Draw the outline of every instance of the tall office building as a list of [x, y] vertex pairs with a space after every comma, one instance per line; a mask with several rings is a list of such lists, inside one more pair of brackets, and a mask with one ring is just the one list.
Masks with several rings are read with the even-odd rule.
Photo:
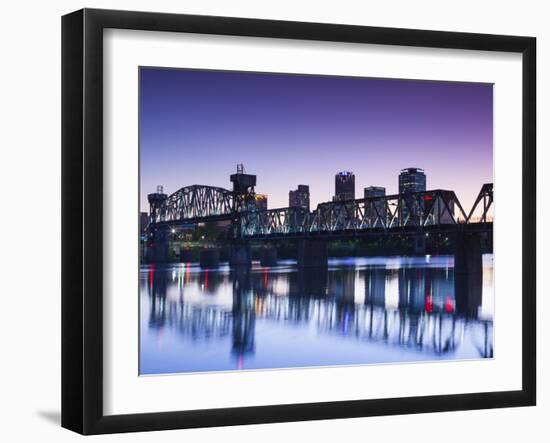
[[353, 173], [348, 171], [343, 171], [335, 174], [335, 194], [333, 198], [334, 201], [351, 200], [355, 199], [355, 177]]
[[[402, 169], [399, 175], [399, 194], [407, 194], [417, 192], [422, 192], [426, 191], [426, 176], [424, 170], [419, 168], [405, 168], [407, 169]], [[423, 204], [418, 202], [418, 199], [404, 197], [407, 204], [403, 204], [400, 211], [400, 223], [402, 226], [406, 226], [418, 224], [424, 208]]]
[[426, 176], [423, 169], [417, 168], [405, 168], [407, 169], [402, 169], [399, 175], [399, 194], [403, 193], [418, 192], [426, 191]]
[[303, 208], [309, 211], [310, 207], [310, 201], [309, 186], [305, 185], [298, 185], [297, 189], [289, 191], [289, 207], [296, 207]]
[[[386, 209], [385, 201], [383, 199], [375, 200], [372, 206], [367, 201], [365, 212], [367, 217], [371, 222], [373, 227], [383, 227], [388, 221], [388, 215]], [[364, 199], [366, 200], [372, 198], [381, 197], [385, 197], [386, 193], [386, 189], [384, 187], [374, 186], [364, 187]]]

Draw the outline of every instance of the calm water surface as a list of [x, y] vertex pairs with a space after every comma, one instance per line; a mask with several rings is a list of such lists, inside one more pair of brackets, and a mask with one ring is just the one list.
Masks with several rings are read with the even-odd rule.
[[214, 269], [204, 270], [194, 263], [162, 266], [142, 266], [140, 274], [140, 374], [152, 374], [365, 364], [454, 359], [475, 359], [493, 357], [493, 255], [483, 255], [483, 287], [471, 294], [454, 294], [453, 256], [386, 257], [331, 259], [328, 269], [298, 270], [294, 261], [280, 261], [277, 267], [265, 268], [256, 263], [247, 271], [230, 270], [226, 264]]

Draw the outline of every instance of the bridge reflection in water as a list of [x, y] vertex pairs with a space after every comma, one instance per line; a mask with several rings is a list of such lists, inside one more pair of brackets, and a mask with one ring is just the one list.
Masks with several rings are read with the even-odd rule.
[[392, 258], [356, 258], [331, 260], [328, 268], [297, 268], [291, 261], [272, 268], [265, 268], [258, 265], [240, 271], [223, 267], [206, 270], [192, 264], [142, 267], [140, 282], [140, 370], [142, 374], [361, 364], [454, 359], [488, 358], [493, 356], [493, 310], [492, 255], [484, 255], [482, 288], [470, 289], [470, 294], [455, 294], [453, 260], [452, 256]]

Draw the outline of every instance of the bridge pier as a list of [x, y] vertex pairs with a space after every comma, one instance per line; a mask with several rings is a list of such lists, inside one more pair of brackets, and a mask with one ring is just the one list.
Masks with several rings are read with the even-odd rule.
[[252, 261], [250, 244], [246, 243], [232, 243], [230, 247], [230, 254], [229, 263], [231, 267], [250, 266]]
[[220, 250], [212, 248], [207, 248], [209, 249], [204, 249], [200, 251], [200, 255], [199, 260], [201, 268], [214, 268], [219, 266], [220, 256]]
[[277, 248], [274, 246], [268, 246], [260, 249], [260, 262], [261, 266], [267, 267], [276, 266], [277, 264]]
[[298, 246], [298, 252], [297, 263], [298, 267], [328, 267], [328, 258], [327, 243], [325, 240], [315, 239], [304, 239], [299, 241]]
[[170, 230], [167, 228], [155, 228], [152, 233], [152, 237], [148, 243], [147, 246], [146, 256], [149, 263], [164, 263], [169, 261], [169, 242]]
[[454, 261], [454, 278], [456, 309], [458, 313], [476, 316], [478, 308], [481, 304], [482, 282], [482, 257], [481, 238], [479, 234], [473, 234], [459, 233], [456, 237], [456, 245]]

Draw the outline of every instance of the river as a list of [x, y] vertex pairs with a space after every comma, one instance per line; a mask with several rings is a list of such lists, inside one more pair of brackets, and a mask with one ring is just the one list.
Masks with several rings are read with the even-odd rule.
[[234, 270], [223, 264], [215, 269], [201, 269], [197, 263], [180, 263], [163, 266], [153, 265], [140, 267], [140, 375], [219, 371], [397, 363], [419, 361], [491, 358], [493, 354], [493, 319], [494, 315], [493, 256], [487, 253], [483, 258], [482, 287], [470, 294], [455, 294], [453, 256], [380, 257], [330, 259], [328, 268], [298, 269], [294, 261], [279, 261], [278, 266], [266, 268], [255, 261], [250, 269]]

